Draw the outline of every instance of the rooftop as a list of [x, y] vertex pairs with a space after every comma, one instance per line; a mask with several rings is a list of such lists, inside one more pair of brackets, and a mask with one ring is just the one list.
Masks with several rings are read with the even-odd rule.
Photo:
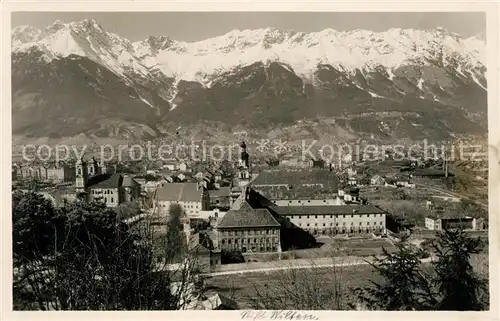
[[229, 197], [231, 192], [231, 188], [228, 186], [224, 186], [226, 187], [221, 187], [218, 189], [214, 190], [210, 190], [209, 193], [211, 197]]
[[303, 170], [266, 170], [260, 173], [257, 177], [251, 184], [252, 186], [273, 185], [290, 185], [294, 186], [305, 185], [317, 185], [327, 189], [336, 190], [338, 187], [338, 177], [333, 173], [326, 169], [311, 169], [307, 170], [301, 169]]
[[198, 188], [198, 183], [166, 183], [158, 189], [157, 194], [157, 199], [160, 201], [170, 201], [197, 202], [201, 201], [202, 190]]
[[130, 176], [125, 176], [123, 179], [123, 181], [122, 186], [127, 187], [137, 187], [141, 185], [135, 180], [135, 179]]
[[194, 233], [196, 234], [193, 234], [189, 237], [188, 248], [190, 252], [195, 252], [199, 254], [204, 253], [210, 253], [210, 249], [208, 248], [208, 244], [204, 244], [205, 240], [199, 233]]
[[237, 209], [232, 209], [227, 212], [218, 224], [218, 228], [245, 227], [280, 227], [280, 225], [269, 211], [269, 210], [264, 208], [254, 209], [244, 200]]
[[379, 208], [371, 205], [329, 205], [325, 206], [274, 206], [270, 208], [279, 215], [320, 215], [343, 214], [382, 214], [386, 212]]
[[87, 187], [92, 188], [90, 189], [97, 188], [119, 188], [123, 183], [123, 176], [120, 174], [114, 173], [116, 174], [100, 174], [92, 177], [88, 179], [87, 183]]

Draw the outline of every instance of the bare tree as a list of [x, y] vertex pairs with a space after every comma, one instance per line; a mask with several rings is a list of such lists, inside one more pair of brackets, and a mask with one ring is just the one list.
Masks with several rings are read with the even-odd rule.
[[344, 310], [348, 308], [345, 298], [349, 291], [345, 284], [344, 279], [346, 271], [343, 264], [349, 262], [349, 257], [339, 258], [331, 261], [336, 263], [332, 264], [328, 267], [320, 267], [313, 259], [307, 268], [298, 268], [291, 263], [287, 267], [286, 269], [269, 272], [272, 276], [268, 281], [262, 284], [254, 282], [253, 287], [253, 291], [247, 296], [247, 300], [250, 306], [254, 309], [276, 310], [281, 309], [308, 310]]

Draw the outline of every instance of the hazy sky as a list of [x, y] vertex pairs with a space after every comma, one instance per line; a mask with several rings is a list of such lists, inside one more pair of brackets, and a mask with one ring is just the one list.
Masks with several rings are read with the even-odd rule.
[[472, 36], [486, 31], [486, 13], [459, 13], [455, 12], [445, 13], [379, 13], [305, 12], [162, 12], [26, 12], [17, 12], [12, 14], [12, 26], [27, 24], [40, 28], [44, 28], [57, 20], [61, 20], [65, 22], [93, 18], [99, 22], [105, 30], [115, 33], [132, 41], [141, 40], [148, 36], [168, 36], [175, 40], [194, 41], [220, 35], [235, 29], [251, 29], [271, 27], [286, 30], [312, 32], [330, 28], [341, 31], [356, 29], [364, 29], [376, 31], [382, 31], [392, 28], [432, 29], [440, 26], [450, 31], [460, 34], [465, 37]]

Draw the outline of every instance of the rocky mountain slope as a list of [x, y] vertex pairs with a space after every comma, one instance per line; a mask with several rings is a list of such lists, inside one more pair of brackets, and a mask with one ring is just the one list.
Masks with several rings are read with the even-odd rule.
[[312, 135], [321, 135], [321, 125], [317, 129], [310, 124], [327, 121], [331, 131], [353, 137], [368, 135], [382, 138], [443, 139], [459, 134], [481, 135], [486, 133], [487, 99], [486, 82], [485, 41], [479, 37], [464, 38], [443, 29], [429, 30], [413, 30], [393, 29], [378, 33], [362, 30], [340, 32], [329, 29], [314, 33], [283, 31], [273, 29], [235, 30], [221, 36], [190, 43], [176, 41], [166, 37], [149, 37], [143, 41], [133, 42], [106, 31], [94, 19], [68, 23], [57, 22], [43, 30], [20, 25], [12, 30], [13, 134], [35, 137], [71, 137], [82, 133], [91, 136], [129, 138], [151, 138], [182, 130], [206, 129], [208, 134], [244, 130], [264, 136], [278, 127], [300, 126]]

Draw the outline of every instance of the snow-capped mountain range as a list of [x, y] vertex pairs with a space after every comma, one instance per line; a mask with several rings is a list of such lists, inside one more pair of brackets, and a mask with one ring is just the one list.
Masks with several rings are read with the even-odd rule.
[[[223, 35], [195, 42], [184, 42], [171, 39], [167, 36], [151, 36], [141, 41], [133, 42], [104, 30], [93, 18], [80, 21], [67, 23], [57, 21], [43, 30], [28, 26], [18, 26], [12, 29], [13, 65], [19, 67], [12, 72], [14, 76], [22, 77], [12, 83], [20, 86], [12, 89], [23, 91], [27, 81], [33, 87], [32, 80], [25, 76], [30, 65], [58, 68], [57, 74], [65, 74], [71, 60], [80, 67], [79, 72], [92, 75], [88, 81], [82, 81], [81, 86], [91, 86], [98, 100], [110, 100], [105, 87], [110, 78], [121, 84], [123, 90], [134, 89], [127, 94], [136, 101], [133, 105], [142, 104], [155, 111], [154, 116], [163, 122], [187, 120], [185, 113], [196, 112], [215, 92], [230, 88], [232, 92], [224, 92], [237, 105], [241, 105], [241, 100], [256, 99], [254, 106], [261, 105], [263, 98], [269, 106], [269, 93], [259, 97], [264, 87], [272, 87], [272, 95], [281, 97], [279, 102], [283, 105], [283, 96], [289, 90], [291, 95], [300, 95], [306, 105], [325, 100], [325, 91], [329, 99], [354, 100], [361, 97], [377, 104], [382, 98], [391, 104], [412, 97], [462, 109], [471, 109], [475, 114], [481, 108], [473, 105], [477, 94], [486, 96], [486, 42], [481, 36], [465, 38], [440, 28], [432, 30], [392, 29], [382, 32], [358, 30], [340, 32], [330, 29], [309, 33], [279, 30], [271, 28], [251, 30], [234, 30]], [[145, 122], [156, 134], [163, 125], [149, 121]], [[209, 105], [216, 110], [220, 109], [221, 101], [213, 100]], [[466, 86], [470, 100], [464, 101], [460, 95]], [[22, 99], [23, 111], [32, 103]], [[294, 111], [298, 119], [310, 116]], [[62, 77], [58, 81], [71, 81], [69, 74]], [[341, 98], [347, 88], [353, 92]], [[314, 93], [307, 89], [307, 84], [316, 89]], [[46, 86], [46, 78], [37, 86]], [[192, 95], [203, 97], [204, 103]], [[175, 109], [183, 108], [182, 112]]]
[[435, 30], [392, 29], [379, 33], [363, 30], [340, 32], [331, 29], [310, 33], [287, 31], [282, 31], [272, 28], [252, 30], [234, 30], [224, 35], [196, 42], [184, 42], [173, 40], [166, 36], [157, 37], [151, 36], [142, 41], [132, 42], [115, 34], [107, 32], [93, 19], [67, 23], [57, 21], [42, 31], [29, 26], [18, 26], [13, 29], [12, 44], [14, 52], [26, 51], [35, 48], [44, 51], [47, 61], [74, 54], [89, 58], [109, 68], [120, 76], [129, 68], [146, 75], [152, 69], [159, 70], [169, 77], [174, 77], [179, 80], [196, 81], [209, 85], [206, 76], [215, 74], [259, 61], [279, 61], [289, 65], [299, 75], [307, 79], [311, 78], [317, 64], [328, 64], [345, 71], [353, 72], [357, 69], [373, 69], [378, 66], [383, 66], [389, 71], [407, 63], [425, 64], [427, 59], [433, 59], [438, 51], [445, 67], [449, 62], [448, 58], [455, 58], [465, 70], [473, 70], [485, 65], [486, 48], [484, 40], [473, 37], [463, 39], [458, 35], [439, 28]]

